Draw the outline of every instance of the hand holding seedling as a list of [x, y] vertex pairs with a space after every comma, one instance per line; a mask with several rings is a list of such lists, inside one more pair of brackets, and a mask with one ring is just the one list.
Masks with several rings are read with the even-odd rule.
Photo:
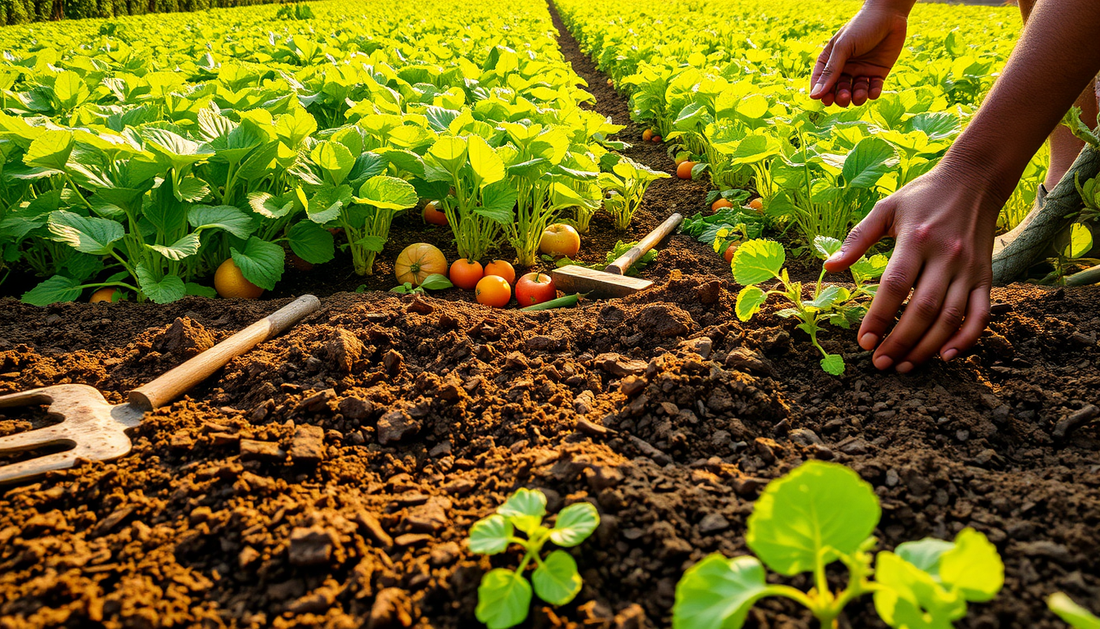
[[842, 107], [863, 105], [868, 99], [877, 99], [881, 94], [885, 79], [902, 51], [906, 34], [907, 16], [915, 0], [870, 0], [856, 15], [832, 37], [819, 56], [812, 72], [810, 97], [821, 100], [825, 107], [834, 104]]

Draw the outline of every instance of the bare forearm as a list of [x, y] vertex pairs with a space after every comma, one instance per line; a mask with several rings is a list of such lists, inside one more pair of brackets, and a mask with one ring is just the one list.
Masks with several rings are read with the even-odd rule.
[[910, 13], [917, 0], [865, 0], [863, 7], [866, 10], [885, 10], [906, 15]]
[[1030, 17], [1024, 31], [1003, 72], [974, 118], [944, 158], [944, 165], [976, 178], [993, 200], [1001, 202], [1008, 198], [1029, 161], [1100, 68], [1100, 48], [1095, 41], [1100, 29], [1100, 5], [1094, 0], [1040, 0]]

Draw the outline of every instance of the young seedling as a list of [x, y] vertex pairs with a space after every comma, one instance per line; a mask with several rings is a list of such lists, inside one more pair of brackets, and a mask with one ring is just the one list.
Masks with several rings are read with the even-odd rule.
[[671, 177], [666, 173], [653, 170], [624, 156], [608, 153], [601, 158], [601, 167], [608, 171], [601, 173], [598, 180], [601, 186], [609, 191], [604, 204], [605, 210], [613, 217], [616, 229], [625, 230], [629, 225], [635, 212], [640, 206], [646, 190], [654, 180]]
[[1084, 257], [1093, 247], [1092, 233], [1087, 225], [1080, 223], [1073, 223], [1069, 229], [1055, 237], [1054, 242], [1057, 255], [1048, 261], [1054, 269], [1042, 280], [1044, 284], [1048, 283], [1065, 286], [1067, 277], [1074, 273], [1075, 268], [1088, 267], [1100, 264], [1100, 260]]
[[445, 276], [441, 274], [432, 274], [427, 276], [419, 286], [415, 286], [410, 282], [406, 282], [393, 288], [388, 291], [400, 294], [426, 294], [426, 290], [442, 290], [454, 287], [453, 283]]
[[[757, 239], [744, 242], [735, 253], [731, 264], [735, 280], [744, 286], [737, 297], [735, 309], [740, 321], [749, 321], [771, 295], [777, 295], [792, 303], [793, 307], [780, 310], [776, 314], [784, 318], [795, 317], [801, 321], [797, 327], [810, 336], [811, 342], [823, 355], [820, 364], [825, 371], [834, 375], [844, 374], [845, 366], [842, 356], [828, 353], [820, 344], [817, 337], [824, 321], [846, 329], [861, 320], [867, 308], [856, 300], [862, 297], [873, 297], [877, 286], [865, 283], [881, 276], [888, 260], [882, 255], [859, 259], [851, 268], [855, 286], [854, 290], [822, 283], [826, 271], [823, 266], [810, 300], [804, 299], [802, 282], [792, 282], [785, 267], [785, 251], [778, 242]], [[840, 249], [842, 243], [834, 238], [818, 235], [814, 240], [814, 247], [818, 254], [826, 259]], [[764, 290], [757, 285], [774, 279], [780, 281], [780, 289]]]
[[[967, 602], [989, 602], [1003, 586], [1004, 566], [994, 546], [978, 531], [963, 528], [953, 543], [929, 538], [901, 544], [893, 552], [881, 551], [874, 558], [870, 552], [878, 540], [871, 536], [881, 517], [880, 505], [872, 487], [850, 469], [834, 463], [811, 461], [767, 485], [748, 520], [747, 545], [756, 554], [729, 558], [715, 552], [689, 569], [677, 585], [673, 615], [673, 629], [739, 629], [753, 605], [766, 596], [783, 596], [806, 606], [826, 629], [837, 627], [837, 618], [848, 603], [862, 594], [873, 593], [876, 612], [888, 626], [896, 628], [946, 628], [966, 614]], [[765, 566], [786, 577], [811, 571], [815, 585], [807, 593], [787, 585], [767, 583]], [[826, 566], [839, 560], [848, 568], [848, 585], [838, 593], [830, 590], [826, 575]]]
[[1079, 605], [1063, 593], [1059, 592], [1050, 596], [1047, 601], [1049, 609], [1057, 615], [1064, 621], [1076, 629], [1100, 629], [1100, 619], [1083, 607]]
[[[484, 575], [478, 590], [478, 604], [475, 612], [477, 619], [492, 629], [504, 629], [522, 623], [528, 615], [533, 590], [523, 574], [532, 561], [537, 565], [530, 579], [537, 595], [551, 605], [566, 605], [581, 591], [582, 583], [575, 560], [564, 550], [554, 550], [544, 558], [540, 554], [547, 541], [564, 548], [577, 546], [590, 536], [600, 523], [596, 507], [587, 502], [574, 503], [561, 511], [552, 529], [541, 525], [546, 512], [546, 496], [540, 491], [520, 488], [494, 514], [475, 523], [470, 532], [469, 547], [472, 552], [489, 555], [502, 553], [514, 543], [524, 548], [524, 556], [517, 570], [496, 568]], [[515, 530], [523, 532], [527, 538], [518, 537]]]

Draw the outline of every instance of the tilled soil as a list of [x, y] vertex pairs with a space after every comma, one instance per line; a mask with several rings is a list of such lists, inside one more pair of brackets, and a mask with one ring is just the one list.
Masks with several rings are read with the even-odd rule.
[[[446, 291], [442, 298], [339, 291], [324, 298], [322, 309], [279, 338], [260, 345], [133, 431], [134, 452], [113, 463], [87, 463], [31, 484], [0, 490], [0, 627], [474, 627], [477, 582], [491, 567], [516, 567], [517, 551], [489, 558], [472, 555], [463, 544], [470, 526], [520, 486], [544, 490], [551, 513], [582, 499], [598, 506], [602, 524], [592, 539], [572, 550], [586, 584], [574, 603], [557, 609], [535, 602], [528, 627], [669, 627], [675, 584], [684, 569], [710, 552], [745, 553], [745, 521], [763, 484], [811, 458], [840, 461], [874, 485], [884, 507], [877, 535], [884, 549], [928, 535], [949, 538], [968, 525], [988, 535], [1006, 559], [1006, 590], [992, 603], [973, 606], [959, 627], [1062, 627], [1045, 609], [1044, 596], [1059, 590], [1100, 609], [1100, 428], [1073, 424], [1095, 412], [1100, 384], [1100, 288], [1054, 289], [1023, 285], [996, 290], [993, 323], [972, 353], [947, 365], [937, 360], [908, 376], [878, 372], [847, 331], [830, 331], [823, 342], [849, 362], [845, 377], [825, 375], [804, 335], [769, 307], [749, 325], [731, 315], [736, 288], [722, 260], [702, 244], [678, 235], [645, 273], [659, 285], [634, 297], [545, 313], [491, 310]], [[289, 301], [245, 302], [190, 298], [174, 304], [64, 304], [41, 309], [0, 300], [0, 393], [59, 383], [85, 383], [99, 388], [110, 402]], [[703, 197], [703, 184], [673, 180], [655, 183], [633, 237]], [[610, 115], [625, 123], [625, 107], [560, 26], [564, 51]], [[807, 613], [783, 602], [766, 599], [749, 618], [754, 627], [814, 627]], [[0, 435], [48, 424], [44, 409], [5, 409]], [[622, 135], [639, 143], [633, 155], [655, 167], [672, 169], [662, 147], [643, 145], [630, 125]], [[866, 598], [850, 606], [843, 627], [882, 627]]]

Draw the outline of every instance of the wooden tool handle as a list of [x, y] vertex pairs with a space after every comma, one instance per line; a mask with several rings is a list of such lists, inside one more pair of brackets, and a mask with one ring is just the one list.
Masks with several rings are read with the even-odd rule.
[[664, 222], [648, 234], [636, 245], [606, 267], [603, 271], [622, 276], [633, 264], [653, 247], [672, 232], [680, 223], [683, 217], [678, 213], [674, 213]]
[[235, 357], [248, 351], [258, 344], [282, 332], [319, 308], [320, 300], [312, 295], [303, 295], [274, 313], [238, 332], [207, 350], [172, 369], [154, 380], [130, 392], [129, 403], [145, 410], [152, 410], [168, 403], [208, 377]]

